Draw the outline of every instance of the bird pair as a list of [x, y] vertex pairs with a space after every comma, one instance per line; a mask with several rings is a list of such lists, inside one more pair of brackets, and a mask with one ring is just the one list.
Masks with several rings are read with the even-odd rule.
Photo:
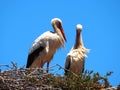
[[[48, 31], [39, 36], [34, 42], [31, 47], [29, 51], [27, 62], [26, 68], [35, 68], [39, 67], [43, 68], [43, 66], [47, 61], [47, 67], [46, 72], [48, 73], [49, 64], [53, 57], [57, 49], [61, 47], [64, 47], [64, 43], [66, 40], [66, 39], [63, 28], [62, 27], [62, 22], [59, 18], [55, 18], [51, 20], [52, 25], [54, 30], [54, 32]], [[76, 33], [76, 39], [74, 47], [71, 49], [70, 53], [68, 53], [66, 60], [65, 67], [65, 71], [67, 74], [68, 70], [72, 71], [77, 74], [77, 73], [81, 73], [83, 71], [84, 67], [84, 60], [86, 56], [86, 54], [84, 53], [88, 52], [88, 49], [85, 48], [83, 44], [81, 35], [80, 34], [82, 30], [82, 25], [78, 24], [77, 26]]]

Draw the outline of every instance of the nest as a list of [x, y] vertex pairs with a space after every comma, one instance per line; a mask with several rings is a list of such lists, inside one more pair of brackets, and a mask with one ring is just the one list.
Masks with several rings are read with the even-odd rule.
[[44, 73], [44, 69], [45, 70], [47, 69], [35, 68], [31, 68], [33, 69], [27, 68], [23, 68], [25, 67], [19, 68], [17, 68], [17, 64], [16, 64], [12, 62], [12, 67], [11, 67], [7, 65], [0, 65], [0, 67], [4, 66], [10, 68], [9, 70], [2, 71], [1, 69], [0, 74], [0, 90], [77, 90], [99, 90], [105, 88], [111, 87], [111, 86], [108, 80], [108, 76], [109, 76], [113, 73], [111, 72], [106, 73], [106, 75], [102, 76], [97, 72], [97, 73], [92, 72], [94, 71], [88, 71], [86, 70], [83, 74], [79, 75], [75, 75], [74, 73], [70, 72], [70, 74], [66, 76], [67, 75], [63, 76], [59, 74], [55, 75], [59, 70], [63, 70], [65, 69], [61, 66], [57, 64], [49, 68], [49, 70], [55, 67], [57, 67], [59, 68], [55, 71], [51, 73]]

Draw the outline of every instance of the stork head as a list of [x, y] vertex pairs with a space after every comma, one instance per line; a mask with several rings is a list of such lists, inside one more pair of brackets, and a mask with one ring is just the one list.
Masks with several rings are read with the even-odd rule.
[[[59, 18], [55, 18], [51, 20], [52, 25], [56, 33], [60, 34], [61, 33], [62, 36], [65, 41], [66, 41], [66, 38], [64, 33], [64, 31], [62, 27], [62, 21]], [[59, 33], [59, 32], [61, 32]]]
[[82, 31], [82, 25], [81, 24], [77, 24], [76, 27], [77, 32], [81, 33], [80, 32]]

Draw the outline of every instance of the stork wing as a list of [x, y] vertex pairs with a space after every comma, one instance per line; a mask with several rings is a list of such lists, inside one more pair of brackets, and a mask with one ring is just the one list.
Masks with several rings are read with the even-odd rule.
[[69, 69], [70, 69], [71, 63], [71, 56], [68, 55], [66, 59], [65, 68], [65, 74], [67, 74]]
[[26, 68], [29, 68], [32, 64], [34, 61], [36, 57], [38, 57], [40, 52], [43, 51], [43, 50], [45, 47], [42, 42], [38, 42], [40, 43], [34, 43], [32, 47], [30, 49], [29, 55], [28, 56]]

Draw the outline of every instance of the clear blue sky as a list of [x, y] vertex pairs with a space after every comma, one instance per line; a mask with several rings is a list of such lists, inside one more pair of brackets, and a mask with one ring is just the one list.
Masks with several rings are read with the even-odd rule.
[[[61, 49], [57, 51], [50, 65], [51, 66], [56, 65], [54, 64], [59, 64], [64, 67], [65, 59], [68, 52], [69, 52], [75, 41], [75, 30], [76, 24], [80, 23], [81, 24], [83, 25], [83, 30], [82, 34], [84, 43], [87, 48], [91, 49], [90, 53], [87, 54], [89, 58], [86, 58], [85, 69], [89, 70], [93, 70], [96, 72], [100, 72], [101, 76], [102, 75], [109, 71], [113, 71], [114, 72], [110, 77], [109, 79], [111, 84], [114, 86], [118, 85], [120, 82], [120, 56], [119, 58], [120, 50], [120, 1], [118, 0], [82, 0], [62, 0], [58, 1], [54, 0], [0, 0], [0, 64], [11, 64], [10, 62], [12, 61], [17, 62], [19, 66], [23, 66], [26, 65], [27, 59], [28, 51], [33, 41], [40, 35], [44, 32], [49, 30], [53, 31], [53, 29], [51, 25], [51, 19], [55, 17], [57, 17], [61, 19], [63, 23], [63, 27], [67, 38], [67, 43], [65, 43], [66, 49]], [[63, 70], [59, 73], [63, 74]]]

